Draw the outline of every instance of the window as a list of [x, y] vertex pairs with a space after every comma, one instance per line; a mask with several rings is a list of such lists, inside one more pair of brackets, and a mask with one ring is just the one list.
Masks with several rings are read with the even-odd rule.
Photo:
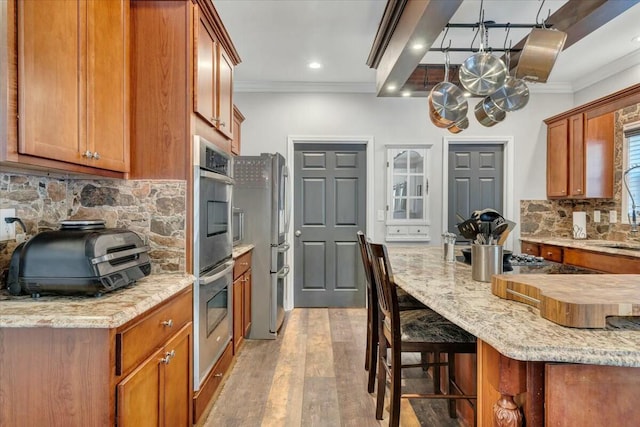
[[[640, 122], [636, 122], [624, 126], [624, 135], [625, 139], [624, 146], [624, 155], [623, 180], [627, 180], [628, 192], [623, 181], [623, 195], [622, 200], [623, 222], [628, 221], [632, 213], [632, 207], [635, 203], [637, 213], [640, 208]], [[639, 216], [636, 221], [640, 221]]]

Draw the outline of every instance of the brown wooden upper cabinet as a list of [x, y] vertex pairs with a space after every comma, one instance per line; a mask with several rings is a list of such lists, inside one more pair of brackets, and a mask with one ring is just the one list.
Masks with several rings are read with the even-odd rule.
[[547, 120], [547, 197], [552, 198], [613, 198], [613, 176], [614, 112], [600, 113], [587, 111], [573, 114], [568, 117]]
[[241, 126], [245, 118], [236, 106], [234, 104], [233, 111], [233, 138], [231, 144], [231, 152], [236, 155], [240, 155], [241, 151]]
[[233, 101], [232, 97], [233, 83], [233, 63], [221, 44], [217, 40], [215, 35], [206, 18], [200, 13], [196, 13], [195, 32], [195, 43], [196, 48], [194, 110], [200, 117], [229, 139], [233, 139]]
[[[105, 1], [75, 1], [52, 0], [43, 2], [29, 1], [15, 2], [17, 12], [18, 106], [18, 154], [118, 172], [127, 172], [129, 168], [129, 35], [129, 0]], [[88, 172], [67, 167], [63, 164], [52, 164], [59, 169]]]

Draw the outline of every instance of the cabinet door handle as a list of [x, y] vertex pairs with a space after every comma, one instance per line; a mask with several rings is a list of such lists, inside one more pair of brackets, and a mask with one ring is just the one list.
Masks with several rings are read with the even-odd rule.
[[162, 325], [171, 328], [173, 325], [173, 320], [171, 319], [160, 322]]
[[82, 152], [82, 157], [84, 157], [89, 158], [89, 159], [93, 157], [93, 153], [90, 151], [88, 150], [83, 153]]
[[222, 121], [221, 120], [220, 118], [216, 117], [217, 118], [212, 118], [211, 121], [215, 122], [221, 127], [225, 127], [226, 125], [226, 123]]
[[218, 373], [214, 374], [214, 377], [222, 377], [223, 375], [223, 373]]
[[169, 364], [171, 360], [171, 359], [175, 357], [175, 350], [171, 350], [170, 352], [166, 352], [164, 357], [160, 359], [160, 362], [165, 364]]
[[248, 266], [248, 262], [243, 262], [239, 264], [242, 266]]
[[547, 254], [550, 258], [552, 256], [552, 252], [547, 252]]
[[100, 156], [98, 152], [94, 152], [93, 154], [93, 158], [96, 160], [99, 160], [100, 158]]

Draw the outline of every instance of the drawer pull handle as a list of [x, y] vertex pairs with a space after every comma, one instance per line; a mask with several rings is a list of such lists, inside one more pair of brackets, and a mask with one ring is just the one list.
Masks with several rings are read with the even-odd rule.
[[214, 377], [222, 377], [223, 375], [223, 373], [218, 373], [214, 374]]
[[171, 319], [160, 322], [162, 325], [171, 328], [173, 325], [173, 320]]

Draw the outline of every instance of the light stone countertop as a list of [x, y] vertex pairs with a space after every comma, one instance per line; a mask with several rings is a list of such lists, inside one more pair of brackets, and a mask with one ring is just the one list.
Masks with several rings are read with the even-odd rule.
[[233, 259], [237, 259], [239, 257], [252, 250], [255, 246], [256, 245], [250, 244], [242, 244], [233, 247], [232, 255]]
[[[520, 240], [524, 242], [538, 243], [570, 248], [574, 248], [616, 255], [621, 255], [640, 258], [640, 244], [633, 242], [625, 242], [605, 240], [587, 239], [583, 240], [567, 238], [549, 237], [533, 237], [521, 236]], [[632, 250], [621, 248], [614, 248], [606, 247], [603, 245], [629, 246], [627, 247], [637, 248], [636, 250]]]
[[447, 263], [443, 261], [443, 251], [441, 247], [427, 246], [388, 246], [394, 277], [398, 285], [440, 314], [493, 347], [505, 356], [522, 361], [550, 361], [602, 365], [640, 367], [640, 330], [611, 329], [579, 329], [560, 326], [541, 317], [537, 309], [522, 303], [501, 299], [491, 293], [491, 284], [472, 280], [470, 266], [461, 262]]
[[192, 275], [184, 274], [160, 274], [148, 276], [131, 285], [106, 293], [99, 297], [87, 296], [44, 296], [34, 299], [29, 296], [10, 296], [5, 289], [0, 290], [0, 327], [5, 328], [36, 327], [67, 328], [116, 328], [164, 301], [184, 289], [192, 285], [195, 279]]

